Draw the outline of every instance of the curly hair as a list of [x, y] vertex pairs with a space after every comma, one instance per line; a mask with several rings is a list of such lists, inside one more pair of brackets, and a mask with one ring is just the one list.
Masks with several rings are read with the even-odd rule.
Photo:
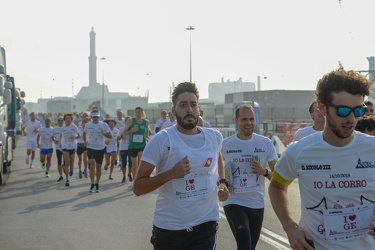
[[192, 93], [197, 96], [197, 102], [199, 99], [199, 92], [197, 87], [195, 83], [188, 82], [185, 82], [178, 84], [176, 88], [173, 91], [172, 96], [172, 100], [173, 106], [175, 106], [177, 102], [178, 96], [183, 93], [187, 92]]
[[369, 115], [368, 115], [360, 118], [357, 122], [355, 129], [357, 131], [361, 131], [359, 132], [365, 133], [366, 129], [369, 131], [371, 131], [375, 130], [375, 116]]
[[318, 82], [315, 93], [317, 100], [326, 105], [331, 102], [333, 98], [333, 94], [341, 91], [345, 91], [353, 95], [357, 95], [358, 94], [364, 97], [369, 95], [372, 84], [371, 81], [362, 76], [358, 73], [352, 70], [347, 71], [341, 68], [324, 75]]

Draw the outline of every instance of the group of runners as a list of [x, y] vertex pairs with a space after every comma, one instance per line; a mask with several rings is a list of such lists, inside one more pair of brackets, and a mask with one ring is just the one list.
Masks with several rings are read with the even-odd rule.
[[56, 125], [52, 126], [53, 121], [47, 114], [44, 118], [44, 127], [40, 121], [36, 119], [36, 115], [33, 111], [29, 115], [29, 119], [24, 124], [22, 129], [23, 133], [26, 137], [27, 156], [26, 161], [30, 169], [34, 168], [34, 164], [35, 154], [38, 148], [40, 149], [40, 159], [41, 167], [45, 172], [45, 177], [49, 179], [53, 152], [55, 150], [57, 161], [57, 167], [59, 175], [58, 182], [63, 181], [65, 175], [65, 186], [70, 186], [70, 182], [69, 178], [73, 176], [74, 172], [76, 154], [78, 157], [78, 178], [90, 178], [91, 183], [90, 190], [91, 193], [100, 192], [99, 183], [102, 173], [102, 165], [105, 160], [104, 170], [109, 170], [109, 180], [114, 180], [113, 173], [115, 165], [120, 165], [123, 174], [122, 183], [125, 183], [127, 178], [131, 183], [137, 171], [137, 167], [144, 148], [150, 135], [149, 123], [141, 107], [135, 108], [135, 117], [128, 116], [124, 117], [122, 110], [118, 109], [115, 118], [106, 117], [102, 122], [100, 112], [96, 109], [92, 110], [90, 114], [86, 112], [81, 113], [77, 118], [73, 113], [69, 112], [64, 113], [57, 117]]

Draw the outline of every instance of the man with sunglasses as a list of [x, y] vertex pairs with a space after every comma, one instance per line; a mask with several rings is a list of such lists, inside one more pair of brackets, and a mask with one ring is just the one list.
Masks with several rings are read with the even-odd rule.
[[[354, 130], [358, 119], [365, 114], [366, 109], [363, 104], [365, 97], [369, 95], [372, 83], [354, 71], [347, 71], [341, 68], [324, 75], [319, 81], [315, 92], [319, 109], [326, 118], [326, 124], [322, 132], [318, 132], [288, 146], [275, 166], [275, 170], [269, 188], [269, 193], [272, 205], [288, 237], [290, 244], [293, 249], [320, 249], [375, 249], [374, 227], [375, 223], [373, 217], [375, 197], [375, 160], [374, 156], [375, 146], [375, 137], [371, 137]], [[298, 178], [301, 202], [301, 216], [299, 224], [293, 217], [290, 210], [288, 194], [288, 187], [296, 177]]]
[[85, 145], [87, 148], [87, 153], [89, 162], [90, 178], [91, 180], [90, 193], [99, 193], [99, 183], [101, 176], [101, 169], [105, 151], [105, 138], [111, 139], [113, 135], [109, 127], [106, 122], [99, 121], [100, 113], [98, 110], [93, 110], [91, 113], [92, 121], [87, 123], [84, 128], [83, 138], [84, 138]]

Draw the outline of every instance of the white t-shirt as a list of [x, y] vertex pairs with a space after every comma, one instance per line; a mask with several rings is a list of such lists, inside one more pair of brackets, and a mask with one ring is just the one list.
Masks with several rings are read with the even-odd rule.
[[172, 126], [176, 124], [176, 121], [173, 121], [173, 122], [169, 120], [168, 120], [164, 122], [161, 128], [162, 129], [164, 129], [168, 127]]
[[53, 142], [52, 138], [53, 134], [53, 128], [51, 127], [47, 128], [45, 127], [41, 127], [39, 131], [40, 138], [39, 140], [40, 144], [40, 148], [43, 149], [49, 149], [53, 148]]
[[84, 131], [84, 129], [81, 124], [80, 126], [79, 124], [78, 129], [78, 130], [81, 136], [80, 138], [76, 139], [77, 144], [80, 143], [84, 143], [83, 133]]
[[154, 225], [161, 228], [169, 230], [180, 230], [195, 226], [208, 221], [219, 221], [219, 208], [217, 198], [217, 194], [218, 166], [217, 162], [222, 143], [222, 135], [216, 130], [204, 128], [199, 128], [201, 133], [194, 135], [186, 135], [179, 133], [175, 126], [171, 126], [154, 135], [145, 148], [141, 160], [150, 163], [156, 167], [156, 175], [169, 170], [174, 167], [177, 162], [181, 160], [187, 155], [192, 169], [191, 173], [182, 178], [174, 179], [159, 187], [154, 215]]
[[76, 140], [75, 138], [79, 132], [78, 129], [78, 127], [73, 123], [72, 123], [68, 126], [64, 125], [60, 130], [61, 136], [62, 134], [61, 148], [69, 150], [76, 149]]
[[[128, 150], [129, 142], [129, 135], [125, 135], [127, 136], [123, 136], [124, 137], [120, 140], [119, 145], [119, 151]], [[124, 132], [125, 126], [121, 126], [123, 127], [120, 127], [118, 134], [118, 136], [121, 136], [122, 133]]]
[[208, 122], [204, 120], [203, 122], [203, 126], [208, 128], [212, 128], [211, 124]]
[[42, 127], [41, 123], [37, 120], [36, 119], [33, 123], [31, 120], [27, 120], [29, 121], [26, 121], [25, 126], [24, 124], [26, 135], [26, 141], [32, 141], [36, 142], [37, 137], [39, 129], [43, 128]]
[[296, 131], [293, 138], [293, 141], [298, 141], [307, 136], [313, 134], [317, 132], [321, 132], [319, 131], [314, 129], [313, 126], [306, 126], [308, 127], [301, 128]]
[[93, 149], [96, 150], [101, 150], [105, 148], [104, 138], [105, 138], [102, 132], [102, 130], [105, 135], [111, 131], [107, 123], [105, 123], [100, 121], [96, 124], [92, 122], [87, 123], [84, 128], [84, 132], [87, 134], [86, 136], [88, 144], [87, 143], [87, 148]]
[[60, 142], [60, 138], [61, 128], [64, 126], [59, 127], [61, 126], [55, 126], [52, 131], [53, 135], [55, 136], [56, 142], [54, 143], [55, 149], [56, 150], [60, 150], [61, 152]]
[[223, 205], [236, 204], [251, 208], [264, 208], [265, 182], [265, 177], [261, 175], [253, 173], [251, 169], [250, 164], [253, 155], [257, 155], [260, 162], [263, 168], [266, 168], [268, 162], [276, 160], [278, 157], [274, 146], [269, 138], [253, 133], [251, 139], [247, 140], [242, 140], [237, 137], [237, 133], [224, 139], [222, 149], [222, 154], [226, 164], [231, 165], [232, 178], [232, 182], [230, 191], [230, 195], [227, 201], [224, 202]]
[[155, 126], [155, 128], [159, 128], [160, 129], [164, 123], [165, 122], [167, 121], [166, 117], [165, 119], [161, 118], [159, 118], [156, 123]]
[[[375, 149], [375, 137], [367, 135], [354, 131], [354, 138], [348, 145], [341, 147], [336, 147], [325, 142], [321, 132], [316, 133], [288, 146], [275, 166], [275, 170], [283, 179], [292, 180], [298, 177], [301, 200], [301, 211], [300, 226], [306, 230], [314, 239], [316, 249], [375, 249], [375, 239], [367, 233], [371, 218], [365, 216], [361, 205], [370, 206], [370, 213], [373, 213], [375, 198], [375, 159], [374, 155]], [[350, 229], [356, 227], [355, 237], [349, 235]], [[325, 217], [322, 213], [331, 212]], [[360, 226], [361, 222], [365, 225]], [[345, 211], [349, 209], [354, 211]]]
[[125, 120], [124, 118], [118, 119], [120, 118], [116, 117], [114, 119], [116, 122], [116, 126], [114, 126], [118, 129], [122, 127], [123, 126], [125, 126]]
[[105, 142], [109, 142], [109, 144], [105, 144], [106, 146], [106, 152], [108, 153], [117, 152], [117, 138], [119, 130], [116, 128], [115, 128], [111, 131], [113, 136], [112, 139], [106, 138], [105, 137]]

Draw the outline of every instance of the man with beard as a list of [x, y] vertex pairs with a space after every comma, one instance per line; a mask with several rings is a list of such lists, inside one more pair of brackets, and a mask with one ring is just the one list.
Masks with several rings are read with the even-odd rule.
[[[198, 103], [199, 95], [198, 89], [194, 83], [185, 82], [178, 85], [174, 90], [172, 96], [172, 111], [176, 116], [177, 124], [162, 130], [152, 138], [145, 148], [133, 188], [135, 195], [142, 195], [158, 189], [158, 194], [155, 208], [151, 241], [155, 249], [215, 249], [216, 243], [216, 233], [218, 228], [219, 208], [217, 197], [221, 201], [227, 200], [229, 193], [227, 187], [227, 182], [224, 178], [224, 168], [221, 155], [222, 135], [217, 130], [202, 128], [197, 126], [199, 111]], [[150, 176], [155, 168], [155, 175]], [[216, 187], [219, 179], [219, 188]]]
[[[375, 223], [373, 217], [375, 197], [375, 183], [374, 164], [375, 138], [361, 133], [354, 130], [358, 119], [365, 114], [366, 109], [363, 104], [365, 97], [369, 95], [372, 83], [356, 72], [340, 68], [325, 75], [319, 81], [315, 91], [319, 109], [326, 118], [326, 123], [322, 132], [318, 132], [288, 146], [275, 166], [269, 189], [269, 193], [273, 208], [288, 236], [290, 244], [293, 249], [306, 249], [310, 250], [314, 249], [375, 249], [374, 227]], [[291, 213], [288, 195], [288, 187], [295, 178], [298, 178], [301, 203], [301, 218], [298, 224]]]
[[317, 102], [318, 101], [314, 100], [309, 107], [309, 111], [311, 118], [313, 121], [313, 125], [298, 129], [295, 133], [294, 136], [293, 141], [298, 141], [303, 138], [309, 135], [323, 130], [325, 122], [325, 118], [324, 117], [319, 110], [317, 106]]
[[[226, 163], [226, 167], [232, 174], [230, 193], [229, 199], [223, 204], [225, 213], [232, 231], [237, 243], [237, 249], [255, 249], [260, 236], [262, 226], [264, 211], [265, 179], [270, 180], [274, 166], [278, 158], [275, 148], [269, 138], [254, 133], [256, 123], [254, 110], [252, 106], [248, 104], [243, 104], [236, 108], [235, 117], [235, 122], [238, 127], [238, 133], [224, 139], [222, 149], [222, 154]], [[266, 169], [268, 164], [271, 170]]]

